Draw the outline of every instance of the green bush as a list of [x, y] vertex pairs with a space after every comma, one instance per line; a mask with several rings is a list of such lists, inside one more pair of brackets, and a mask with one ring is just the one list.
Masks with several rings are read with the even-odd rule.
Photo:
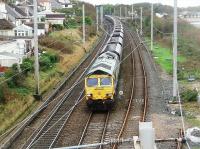
[[52, 68], [54, 64], [58, 62], [59, 59], [57, 55], [52, 53], [45, 53], [41, 55], [39, 61], [40, 66], [41, 70], [47, 70], [51, 68], [51, 66]]
[[87, 16], [86, 15], [85, 20], [86, 25], [92, 25], [92, 18]]
[[197, 98], [198, 94], [197, 90], [191, 90], [189, 89], [181, 93], [181, 98], [185, 99], [183, 100], [188, 102], [197, 101]]
[[26, 74], [27, 76], [28, 72], [33, 71], [34, 67], [34, 61], [32, 59], [28, 58], [26, 58], [25, 60], [24, 58], [22, 65], [21, 63], [20, 67], [25, 74]]
[[69, 19], [68, 18], [65, 22], [64, 20], [64, 27], [67, 28], [77, 28], [78, 24], [76, 19], [72, 18]]

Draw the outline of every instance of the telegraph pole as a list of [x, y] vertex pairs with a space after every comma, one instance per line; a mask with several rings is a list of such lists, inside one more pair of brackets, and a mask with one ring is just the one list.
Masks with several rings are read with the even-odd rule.
[[101, 26], [103, 26], [103, 6], [100, 6], [101, 19]]
[[126, 5], [124, 11], [125, 9], [125, 20], [127, 16], [127, 7]]
[[34, 97], [37, 99], [41, 99], [40, 92], [40, 85], [39, 80], [40, 82], [39, 71], [39, 65], [38, 50], [38, 34], [37, 36], [38, 32], [38, 24], [37, 20], [38, 22], [37, 17], [37, 0], [33, 0], [34, 10], [34, 48], [35, 64], [35, 74], [36, 88]]
[[121, 18], [121, 4], [120, 6], [120, 20]]
[[174, 38], [173, 53], [173, 97], [176, 98], [177, 96], [177, 0], [174, 0]]
[[141, 6], [140, 10], [141, 10], [140, 23], [140, 33], [142, 36], [143, 32], [143, 21], [142, 23], [143, 19], [143, 8]]
[[83, 17], [82, 15], [83, 21], [83, 44], [85, 44], [85, 6], [83, 2], [82, 9], [82, 13]]
[[133, 3], [132, 5], [132, 21], [133, 19]]
[[151, 9], [151, 51], [153, 51], [153, 39], [154, 41], [153, 37], [154, 33], [153, 26], [154, 20], [153, 22], [154, 16], [153, 4], [152, 2]]
[[96, 7], [96, 31], [98, 34], [99, 28], [98, 29], [99, 25], [98, 27], [99, 24], [99, 10], [97, 5]]

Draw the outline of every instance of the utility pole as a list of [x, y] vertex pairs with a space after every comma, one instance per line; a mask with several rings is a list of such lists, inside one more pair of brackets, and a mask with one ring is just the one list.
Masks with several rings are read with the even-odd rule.
[[127, 14], [127, 7], [126, 5], [124, 11], [125, 9], [125, 15], [124, 16], [126, 20]]
[[132, 21], [133, 19], [133, 3], [132, 5]]
[[114, 7], [114, 15], [113, 13], [114, 17], [116, 13], [115, 5]]
[[153, 51], [153, 39], [154, 41], [153, 37], [154, 33], [153, 26], [154, 20], [153, 22], [154, 16], [153, 4], [152, 2], [151, 9], [151, 51]]
[[99, 28], [98, 29], [99, 25], [98, 27], [99, 24], [99, 10], [97, 5], [96, 7], [96, 31], [98, 34]]
[[103, 6], [100, 6], [101, 19], [101, 26], [103, 26]]
[[173, 53], [173, 97], [176, 98], [177, 96], [177, 0], [174, 0], [174, 36], [173, 40], [174, 38]]
[[35, 74], [36, 88], [34, 97], [37, 99], [41, 99], [40, 92], [40, 85], [39, 80], [40, 82], [39, 71], [39, 65], [38, 50], [38, 27], [37, 12], [38, 14], [37, 9], [37, 0], [33, 0], [34, 10], [34, 48], [35, 64]]
[[121, 4], [120, 6], [120, 20], [121, 18]]
[[83, 24], [83, 44], [85, 44], [85, 6], [83, 2], [82, 8], [82, 12]]
[[143, 32], [143, 8], [141, 6], [140, 10], [141, 10], [140, 23], [140, 33], [142, 36]]

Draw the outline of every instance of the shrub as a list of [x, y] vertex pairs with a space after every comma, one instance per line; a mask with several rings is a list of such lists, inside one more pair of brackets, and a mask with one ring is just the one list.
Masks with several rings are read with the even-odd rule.
[[92, 18], [87, 16], [86, 15], [85, 20], [86, 25], [92, 25]]
[[77, 28], [78, 24], [76, 20], [77, 19], [71, 18], [69, 19], [67, 19], [64, 23], [64, 27], [69, 28]]
[[182, 98], [186, 101], [190, 102], [193, 101], [197, 101], [197, 98], [198, 94], [197, 90], [191, 90], [189, 89], [181, 93], [181, 98]]
[[50, 68], [56, 63], [57, 63], [59, 58], [58, 57], [56, 54], [50, 53], [44, 53], [46, 54], [42, 54], [40, 57], [39, 61], [41, 69], [42, 70], [46, 70]]
[[33, 71], [34, 65], [34, 61], [32, 59], [28, 58], [26, 58], [25, 60], [24, 58], [22, 65], [21, 63], [20, 67], [25, 74], [27, 75], [28, 72]]

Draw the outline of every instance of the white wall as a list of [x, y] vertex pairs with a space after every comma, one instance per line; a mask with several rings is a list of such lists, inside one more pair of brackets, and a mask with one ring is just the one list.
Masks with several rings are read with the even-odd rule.
[[0, 36], [14, 36], [14, 31], [12, 30], [0, 30]]
[[13, 64], [22, 64], [22, 58], [18, 58], [10, 57], [2, 55], [0, 55], [0, 66], [5, 67], [12, 67]]
[[45, 29], [38, 29], [38, 36], [46, 34], [45, 33]]
[[63, 25], [63, 21], [65, 20], [45, 20], [49, 23], [47, 24], [52, 24], [53, 25], [54, 24], [58, 24]]
[[19, 42], [15, 41], [9, 41], [5, 43], [0, 43], [0, 52], [5, 52], [17, 54], [24, 55], [26, 51], [26, 48], [25, 41], [17, 41]]

